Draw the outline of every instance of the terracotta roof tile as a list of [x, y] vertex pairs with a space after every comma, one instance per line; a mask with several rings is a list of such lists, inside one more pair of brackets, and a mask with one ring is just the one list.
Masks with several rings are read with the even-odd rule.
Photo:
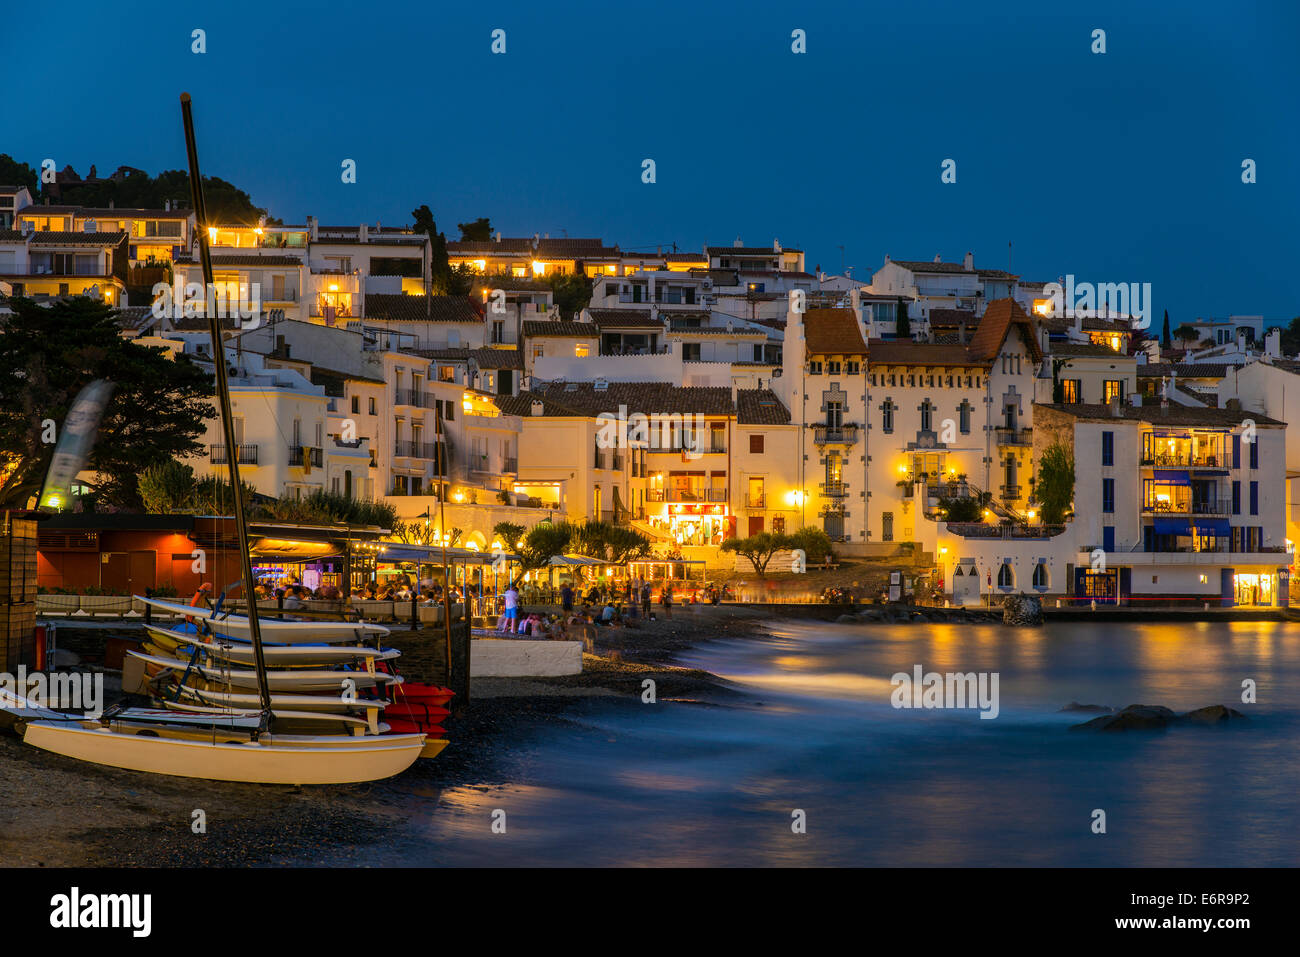
[[110, 232], [96, 233], [49, 231], [39, 231], [31, 233], [31, 245], [72, 245], [95, 246], [117, 246], [127, 238], [127, 232]]
[[752, 390], [738, 390], [736, 399], [737, 423], [743, 425], [788, 425], [791, 419], [789, 410], [785, 407], [775, 393], [768, 389], [756, 389]]
[[365, 295], [365, 318], [418, 322], [480, 323], [484, 315], [469, 296], [434, 295], [372, 294]]
[[469, 356], [480, 369], [523, 369], [524, 367], [521, 354], [517, 348], [503, 349], [483, 348], [469, 350]]
[[998, 355], [1012, 327], [1018, 327], [1034, 362], [1042, 361], [1042, 353], [1035, 331], [1034, 321], [1014, 299], [1006, 298], [990, 302], [969, 344], [970, 351], [973, 357], [990, 361]]
[[547, 337], [588, 338], [598, 337], [600, 330], [594, 323], [558, 320], [527, 320], [522, 323], [522, 334], [524, 338]]
[[[546, 414], [595, 416], [603, 412], [618, 413], [620, 406], [625, 406], [629, 415], [638, 412], [645, 415], [658, 414], [687, 414], [728, 415], [734, 412], [730, 387], [682, 387], [660, 382], [610, 382], [605, 389], [597, 390], [591, 382], [573, 383], [553, 382], [540, 392], [547, 407]], [[551, 412], [552, 407], [560, 411]]]
[[649, 309], [608, 309], [599, 308], [587, 310], [594, 323], [602, 329], [611, 328], [645, 328], [660, 329], [664, 325], [661, 321], [652, 317]]
[[[293, 256], [281, 255], [228, 254], [226, 255], [212, 255], [211, 260], [214, 267], [226, 266], [241, 267], [264, 267], [289, 268], [300, 267], [304, 265], [304, 260]], [[193, 258], [177, 258], [174, 262], [178, 265], [199, 265], [200, 260]]]
[[807, 310], [803, 317], [806, 340], [806, 351], [810, 354], [837, 355], [865, 355], [868, 351], [856, 316], [852, 310], [847, 308], [820, 308]]
[[[1140, 406], [1121, 404], [1118, 408], [1119, 415], [1115, 416], [1110, 406], [1099, 404], [1057, 404], [1035, 403], [1035, 407], [1047, 408], [1078, 419], [1091, 420], [1109, 420], [1115, 418], [1159, 425], [1164, 424], [1229, 428], [1242, 426], [1243, 413], [1239, 410], [1183, 406], [1171, 402], [1167, 407], [1163, 407], [1157, 402]], [[1285, 423], [1258, 413], [1250, 413], [1249, 417], [1257, 426], [1276, 427], [1285, 427]]]

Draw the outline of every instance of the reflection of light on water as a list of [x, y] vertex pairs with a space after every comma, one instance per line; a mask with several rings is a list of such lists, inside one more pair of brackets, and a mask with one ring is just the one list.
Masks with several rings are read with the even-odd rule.
[[[1300, 626], [1282, 623], [1080, 623], [1029, 630], [997, 626], [781, 624], [779, 632], [756, 640], [721, 639], [697, 646], [683, 662], [734, 679], [741, 693], [704, 706], [607, 700], [586, 702], [563, 723], [540, 722], [526, 742], [504, 742], [504, 785], [448, 788], [435, 803], [423, 794], [397, 803], [410, 815], [406, 841], [382, 850], [408, 864], [647, 866], [874, 865], [1186, 866], [1287, 865], [1295, 860], [1294, 795], [1300, 792], [1300, 767], [1291, 758], [1300, 739]], [[1183, 710], [1223, 702], [1257, 718], [1243, 730], [1174, 729], [1163, 735], [1090, 735], [1066, 730], [1092, 715], [1057, 711], [1070, 700], [1116, 706], [1142, 702]], [[1002, 715], [982, 722], [973, 710], [892, 710], [890, 676], [920, 663], [927, 672], [999, 671]], [[1125, 826], [1099, 842], [1079, 819], [1080, 808], [1111, 807]], [[1240, 705], [1240, 680], [1259, 680], [1262, 704]], [[808, 834], [790, 833], [793, 808], [808, 811]], [[492, 811], [507, 812], [508, 834], [492, 834]]]
[[816, 695], [829, 695], [860, 700], [876, 700], [887, 702], [889, 694], [893, 689], [890, 679], [846, 672], [812, 673], [801, 673], [722, 675], [759, 688], [793, 694]]

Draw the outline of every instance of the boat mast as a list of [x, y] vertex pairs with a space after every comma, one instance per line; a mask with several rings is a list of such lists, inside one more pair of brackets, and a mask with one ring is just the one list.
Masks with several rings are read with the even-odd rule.
[[[448, 471], [442, 404], [439, 400], [435, 407], [435, 436], [437, 443], [437, 467], [439, 474], [439, 518], [444, 578], [444, 618], [446, 641], [446, 673], [448, 684], [451, 684], [452, 663], [451, 604], [450, 596], [451, 588], [451, 571], [447, 561], [447, 532], [444, 503], [447, 492], [447, 485], [443, 480]], [[464, 604], [467, 623], [470, 617], [468, 599]]]
[[265, 719], [269, 728], [272, 720], [270, 692], [257, 608], [255, 585], [251, 563], [242, 487], [238, 464], [238, 451], [232, 413], [221, 328], [212, 292], [214, 288], [207, 218], [192, 117], [190, 94], [181, 93], [180, 101], [187, 149], [192, 200], [196, 220], [206, 303], [211, 303], [213, 307], [204, 309], [208, 317], [216, 384], [216, 394], [220, 411], [233, 499], [233, 506], [243, 579], [248, 605], [248, 624], [255, 657], [258, 685]]

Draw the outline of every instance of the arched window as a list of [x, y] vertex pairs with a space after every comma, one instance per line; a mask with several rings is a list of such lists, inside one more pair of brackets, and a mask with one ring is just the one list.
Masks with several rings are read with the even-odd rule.
[[1036, 588], [1046, 588], [1050, 587], [1050, 576], [1048, 567], [1045, 563], [1041, 563], [1035, 566], [1033, 577], [1033, 586]]
[[1014, 572], [1010, 563], [1003, 563], [999, 568], [997, 583], [999, 587], [1009, 588], [1014, 586]]

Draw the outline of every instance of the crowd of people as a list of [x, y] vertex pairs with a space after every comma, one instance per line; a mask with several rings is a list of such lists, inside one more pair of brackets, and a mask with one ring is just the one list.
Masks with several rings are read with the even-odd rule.
[[[272, 601], [288, 610], [309, 608], [308, 602], [378, 601], [415, 602], [424, 605], [467, 602], [474, 616], [497, 616], [497, 632], [536, 638], [567, 638], [576, 628], [586, 636], [589, 628], [622, 627], [656, 619], [660, 615], [671, 621], [675, 604], [717, 603], [732, 596], [729, 588], [709, 584], [702, 587], [666, 580], [653, 581], [637, 575], [622, 581], [598, 580], [584, 587], [582, 582], [564, 582], [557, 588], [536, 583], [509, 584], [503, 593], [494, 594], [473, 583], [451, 584], [446, 594], [442, 583], [399, 572], [356, 586], [346, 593], [337, 584], [323, 583], [313, 590], [296, 577], [268, 579], [258, 584], [256, 594], [259, 602]], [[212, 586], [206, 582], [190, 603], [196, 606], [212, 606]], [[525, 609], [526, 605], [558, 605], [559, 613]]]

